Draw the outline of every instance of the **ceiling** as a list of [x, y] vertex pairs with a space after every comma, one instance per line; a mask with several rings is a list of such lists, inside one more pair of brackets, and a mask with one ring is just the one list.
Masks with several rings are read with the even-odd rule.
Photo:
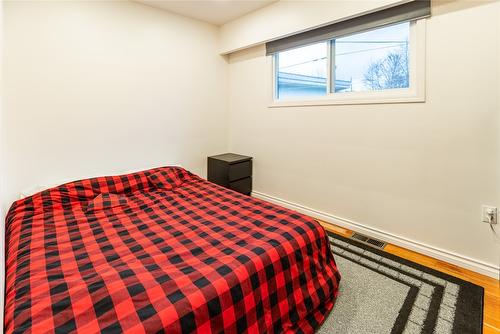
[[184, 1], [174, 0], [134, 0], [137, 2], [172, 12], [216, 25], [221, 25], [277, 1], [278, 0], [204, 0], [194, 1], [188, 0]]

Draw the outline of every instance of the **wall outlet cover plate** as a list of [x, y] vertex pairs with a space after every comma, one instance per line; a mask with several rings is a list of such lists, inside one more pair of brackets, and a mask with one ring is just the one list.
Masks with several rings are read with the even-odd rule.
[[497, 224], [497, 219], [498, 211], [497, 207], [490, 206], [486, 205], [483, 205], [482, 208], [482, 222], [490, 224], [490, 215], [491, 217], [491, 223], [493, 224]]

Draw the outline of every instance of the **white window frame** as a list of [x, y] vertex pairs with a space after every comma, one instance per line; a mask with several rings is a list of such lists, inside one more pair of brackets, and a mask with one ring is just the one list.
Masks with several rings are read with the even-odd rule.
[[410, 37], [409, 60], [409, 88], [390, 89], [375, 91], [349, 92], [342, 92], [336, 93], [331, 91], [332, 72], [330, 67], [332, 63], [332, 52], [331, 43], [328, 43], [327, 95], [320, 97], [316, 96], [309, 98], [305, 97], [293, 98], [288, 98], [284, 100], [277, 99], [277, 84], [278, 54], [272, 55], [272, 83], [273, 88], [272, 101], [269, 108], [282, 107], [315, 106], [338, 105], [361, 104], [402, 103], [406, 103], [425, 102], [425, 36], [426, 32], [425, 19], [420, 19], [415, 21], [410, 21], [409, 39]]

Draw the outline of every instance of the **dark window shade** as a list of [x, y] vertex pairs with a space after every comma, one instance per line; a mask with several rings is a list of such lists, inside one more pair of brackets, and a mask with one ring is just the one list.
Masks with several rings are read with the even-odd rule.
[[286, 37], [266, 43], [266, 54], [269, 55], [282, 51], [323, 41], [328, 40], [358, 32], [389, 25], [401, 22], [413, 20], [430, 16], [431, 12], [430, 4], [430, 0], [412, 0], [412, 1], [399, 5], [357, 17], [349, 19], [311, 30]]

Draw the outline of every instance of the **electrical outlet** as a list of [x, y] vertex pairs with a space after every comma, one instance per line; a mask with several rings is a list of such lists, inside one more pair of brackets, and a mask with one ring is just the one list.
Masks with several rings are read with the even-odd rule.
[[492, 224], [497, 224], [497, 211], [498, 213], [497, 207], [496, 207], [484, 205], [482, 207], [482, 222], [486, 223], [490, 223], [490, 220]]

